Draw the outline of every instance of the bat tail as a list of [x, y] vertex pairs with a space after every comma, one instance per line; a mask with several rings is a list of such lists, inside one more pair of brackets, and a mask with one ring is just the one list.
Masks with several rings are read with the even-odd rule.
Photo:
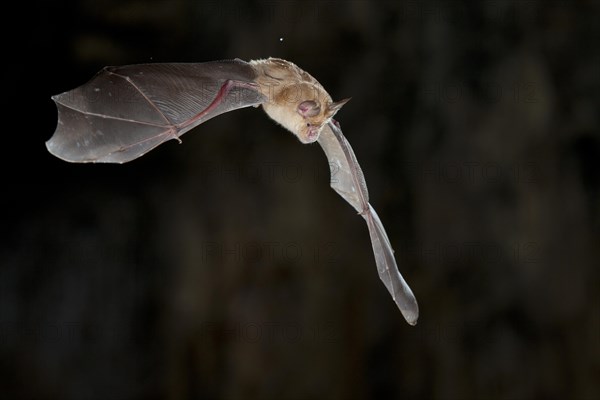
[[367, 223], [375, 257], [379, 276], [391, 295], [407, 322], [411, 325], [416, 325], [419, 313], [418, 303], [412, 291], [402, 276], [399, 271], [394, 257], [392, 248], [382, 223], [372, 206], [369, 204], [369, 209], [363, 215]]

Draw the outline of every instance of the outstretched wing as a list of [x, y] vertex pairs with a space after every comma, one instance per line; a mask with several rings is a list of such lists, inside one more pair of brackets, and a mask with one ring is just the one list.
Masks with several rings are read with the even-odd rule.
[[360, 213], [366, 221], [371, 239], [379, 276], [383, 282], [408, 323], [414, 326], [417, 322], [418, 316], [418, 304], [410, 288], [399, 272], [390, 243], [382, 223], [375, 211], [369, 203], [369, 197], [363, 173], [357, 161], [351, 146], [343, 135], [338, 123], [332, 119], [322, 130], [318, 140], [326, 155], [330, 166], [331, 180], [331, 187]]
[[58, 107], [58, 124], [55, 133], [46, 144], [49, 151], [61, 159], [72, 162], [108, 162], [123, 163], [139, 157], [169, 139], [176, 139], [194, 127], [217, 115], [240, 108], [259, 105], [266, 100], [255, 83], [256, 73], [247, 62], [236, 60], [201, 63], [183, 63], [143, 64], [118, 67], [106, 67], [87, 83], [78, 88], [52, 97]]

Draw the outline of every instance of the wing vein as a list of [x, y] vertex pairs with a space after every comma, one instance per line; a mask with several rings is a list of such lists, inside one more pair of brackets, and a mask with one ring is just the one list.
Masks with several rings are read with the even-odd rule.
[[151, 107], [155, 109], [158, 113], [165, 121], [169, 126], [174, 126], [173, 121], [169, 120], [162, 110], [156, 105], [154, 101], [151, 100], [144, 91], [140, 89], [136, 83], [128, 76], [121, 75], [108, 69], [107, 70], [109, 73], [120, 78], [124, 80], [140, 93], [141, 96], [148, 102]]
[[86, 111], [82, 110], [79, 108], [57, 101], [60, 105], [66, 108], [70, 109], [79, 113], [83, 115], [95, 116], [101, 118], [114, 120], [118, 121], [129, 122], [144, 125], [158, 127], [170, 128], [174, 128], [176, 126], [170, 123], [166, 125], [158, 124], [150, 122], [143, 121], [120, 117], [103, 114]]

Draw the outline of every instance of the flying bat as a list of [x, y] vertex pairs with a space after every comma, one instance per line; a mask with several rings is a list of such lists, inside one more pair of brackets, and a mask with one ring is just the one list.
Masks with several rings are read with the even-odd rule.
[[246, 61], [240, 59], [199, 63], [161, 63], [106, 67], [87, 83], [75, 89], [52, 97], [58, 109], [58, 123], [55, 133], [46, 143], [47, 149], [55, 156], [69, 162], [92, 162], [123, 163], [138, 158], [167, 140], [174, 139], [180, 142], [183, 134], [206, 121], [223, 113], [250, 106], [263, 108], [267, 115], [295, 135], [304, 144], [318, 142], [326, 154], [330, 165], [331, 187], [351, 205], [366, 220], [379, 276], [408, 323], [415, 326], [418, 318], [418, 305], [413, 293], [399, 272], [390, 242], [379, 217], [370, 204], [364, 176], [350, 145], [342, 133], [340, 125], [333, 117], [349, 99], [335, 102], [316, 79], [291, 62], [276, 58]]

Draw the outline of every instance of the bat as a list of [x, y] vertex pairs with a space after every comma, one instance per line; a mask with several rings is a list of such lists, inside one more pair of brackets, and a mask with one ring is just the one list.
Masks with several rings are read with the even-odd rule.
[[161, 63], [106, 67], [85, 84], [75, 89], [52, 97], [58, 109], [58, 121], [56, 130], [46, 145], [50, 153], [63, 160], [73, 162], [125, 163], [141, 156], [166, 141], [173, 139], [180, 142], [183, 134], [213, 117], [240, 108], [261, 106], [270, 118], [291, 132], [304, 144], [319, 142], [330, 164], [331, 187], [355, 209], [366, 220], [379, 276], [409, 325], [415, 325], [418, 318], [418, 306], [415, 296], [398, 270], [391, 244], [381, 221], [370, 203], [365, 178], [350, 145], [342, 133], [340, 125], [333, 117], [349, 99], [335, 102], [316, 79], [291, 62], [276, 58], [246, 61], [240, 59], [199, 63]]

